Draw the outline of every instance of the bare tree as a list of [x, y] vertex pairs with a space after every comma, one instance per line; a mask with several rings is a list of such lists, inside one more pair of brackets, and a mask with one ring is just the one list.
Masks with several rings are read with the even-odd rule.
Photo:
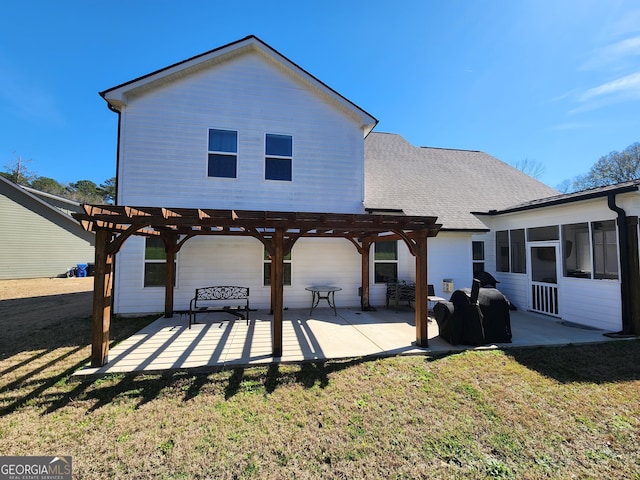
[[591, 168], [587, 174], [576, 177], [573, 181], [572, 190], [575, 191], [615, 184], [640, 178], [640, 143], [637, 142], [628, 146], [621, 152], [613, 151], [606, 155], [601, 157]]
[[564, 194], [568, 193], [572, 191], [572, 184], [573, 180], [569, 179], [565, 179], [555, 187], [559, 192]]
[[27, 168], [25, 164], [31, 162], [31, 159], [23, 160], [19, 154], [16, 160], [10, 163], [4, 164], [5, 171], [1, 172], [2, 176], [19, 185], [29, 186], [30, 182], [36, 176], [34, 172]]
[[513, 166], [517, 169], [529, 176], [535, 179], [539, 179], [543, 175], [545, 171], [545, 166], [541, 162], [526, 158], [517, 162]]

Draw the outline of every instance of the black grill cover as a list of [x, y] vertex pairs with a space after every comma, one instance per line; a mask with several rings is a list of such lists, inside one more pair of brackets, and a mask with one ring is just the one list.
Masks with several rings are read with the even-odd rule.
[[449, 302], [442, 302], [437, 304], [433, 310], [438, 324], [441, 338], [454, 345], [463, 344], [477, 346], [492, 343], [510, 343], [512, 339], [510, 320], [509, 302], [501, 292], [494, 288], [480, 288], [478, 294], [478, 305], [471, 304], [471, 289], [460, 289], [453, 293]]
[[434, 314], [438, 325], [440, 338], [453, 345], [457, 345], [461, 343], [462, 339], [462, 317], [459, 315], [454, 317], [454, 305], [450, 302], [438, 302], [434, 308]]
[[474, 279], [479, 280], [481, 287], [492, 288], [496, 288], [497, 283], [501, 283], [493, 277], [490, 273], [482, 271], [474, 275]]

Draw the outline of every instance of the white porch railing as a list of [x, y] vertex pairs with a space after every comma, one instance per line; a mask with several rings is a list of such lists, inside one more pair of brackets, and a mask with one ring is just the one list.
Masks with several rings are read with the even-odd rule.
[[554, 284], [531, 282], [531, 310], [537, 312], [550, 315], [559, 316], [558, 303], [558, 287]]

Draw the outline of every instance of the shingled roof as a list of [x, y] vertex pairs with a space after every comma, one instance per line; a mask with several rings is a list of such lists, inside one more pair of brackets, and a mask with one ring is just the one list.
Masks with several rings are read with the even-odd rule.
[[487, 230], [486, 225], [471, 212], [498, 210], [537, 199], [557, 195], [558, 192], [505, 163], [483, 152], [437, 148], [416, 147], [399, 135], [395, 134], [371, 132], [365, 140], [365, 208], [376, 210], [401, 210], [408, 215], [436, 215], [444, 230]]

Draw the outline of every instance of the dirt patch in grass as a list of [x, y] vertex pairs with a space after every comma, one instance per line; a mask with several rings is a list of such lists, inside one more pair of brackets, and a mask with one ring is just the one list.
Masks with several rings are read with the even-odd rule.
[[93, 277], [73, 277], [69, 278], [41, 278], [29, 279], [7, 280], [0, 280], [0, 301], [39, 297], [73, 293], [88, 292], [92, 291], [93, 287]]
[[[581, 347], [499, 351], [468, 352], [436, 358], [417, 356], [242, 368], [205, 375], [183, 373], [132, 376], [112, 375], [88, 383], [69, 382], [69, 375], [89, 359], [90, 297], [68, 291], [31, 296], [34, 313], [40, 300], [50, 305], [37, 315], [26, 312], [17, 319], [0, 315], [0, 329], [3, 333], [0, 363], [0, 452], [4, 455], [72, 455], [75, 478], [224, 478], [288, 479], [329, 478], [478, 478], [529, 479], [552, 478], [609, 478], [640, 479], [640, 362], [640, 341], [625, 341]], [[151, 320], [143, 319], [114, 319], [112, 326], [113, 341], [127, 337]], [[76, 306], [70, 310], [55, 310], [53, 296]], [[6, 330], [21, 318], [23, 328]]]
[[93, 277], [84, 278], [48, 278], [17, 280], [0, 280], [0, 322], [2, 326], [2, 336], [0, 336], [0, 359], [25, 350], [31, 351], [51, 348], [63, 345], [88, 344], [88, 319], [91, 315], [91, 304], [93, 284]]

